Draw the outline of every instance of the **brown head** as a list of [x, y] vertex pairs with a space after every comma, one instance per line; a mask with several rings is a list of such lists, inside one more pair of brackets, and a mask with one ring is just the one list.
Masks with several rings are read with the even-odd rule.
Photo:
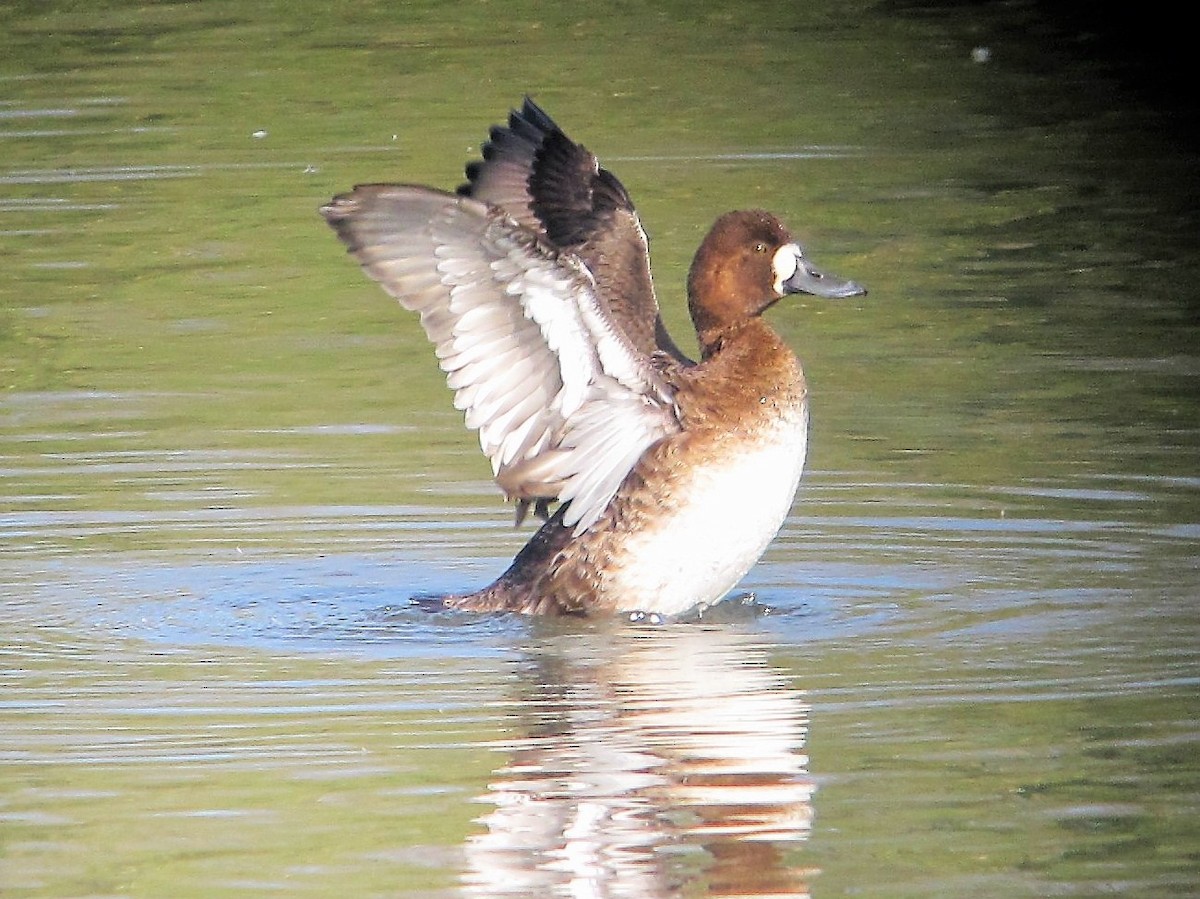
[[866, 290], [855, 283], [824, 274], [810, 264], [803, 250], [777, 218], [761, 209], [726, 213], [717, 219], [695, 255], [688, 277], [688, 295], [689, 309], [705, 354], [718, 341], [721, 334], [759, 315], [787, 294], [803, 292], [825, 297], [842, 297], [864, 294]]

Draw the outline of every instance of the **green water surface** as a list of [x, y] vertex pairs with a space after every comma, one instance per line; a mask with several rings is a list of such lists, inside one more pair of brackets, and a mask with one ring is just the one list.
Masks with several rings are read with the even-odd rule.
[[[1035, 5], [745, 2], [708, 4], [201, 2], [10, 3], [0, 9], [0, 893], [5, 896], [442, 895], [1185, 896], [1197, 891], [1200, 441], [1196, 156], [1177, 106], [1094, 32]], [[487, 132], [527, 91], [625, 182], [650, 233], [659, 294], [672, 332], [691, 345], [681, 289], [691, 255], [713, 218], [730, 208], [766, 206], [791, 225], [823, 267], [869, 285], [869, 296], [838, 302], [798, 299], [769, 313], [806, 365], [814, 402], [809, 470], [789, 523], [745, 584], [774, 614], [648, 630], [432, 615], [410, 609], [413, 594], [474, 588], [497, 574], [521, 543], [417, 325], [360, 274], [316, 213], [318, 205], [357, 182], [391, 180], [454, 188]]]

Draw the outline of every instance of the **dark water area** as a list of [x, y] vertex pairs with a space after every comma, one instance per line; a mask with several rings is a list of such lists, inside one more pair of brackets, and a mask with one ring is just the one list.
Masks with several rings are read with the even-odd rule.
[[[589, 5], [224, 3], [10, 4], [0, 10], [0, 800], [0, 895], [13, 896], [413, 895], [418, 896], [1189, 896], [1197, 893], [1200, 685], [1200, 269], [1194, 105], [1183, 84], [1185, 29], [1152, 9], [1108, 18], [1083, 3], [769, 3], [598, 9]], [[692, 253], [712, 219], [731, 207], [766, 206], [792, 225], [822, 265], [871, 287], [862, 299], [782, 303], [769, 316], [803, 360], [814, 400], [809, 469], [783, 531], [729, 601], [682, 622], [554, 621], [431, 612], [413, 598], [474, 588], [496, 576], [523, 542], [414, 322], [358, 273], [315, 210], [354, 182], [396, 180], [452, 188], [488, 131], [528, 91], [621, 177], [649, 230], [659, 293], [672, 334], [690, 344], [681, 286]]]
[[1188, 32], [1181, 11], [1158, 3], [1130, 11], [1130, 15], [1114, 15], [1103, 6], [1078, 0], [1045, 0], [1022, 3], [998, 3], [910, 2], [895, 0], [885, 6], [892, 14], [940, 20], [953, 35], [974, 38], [981, 46], [1000, 44], [1014, 49], [1023, 69], [1052, 76], [1057, 66], [1089, 66], [1123, 91], [1108, 100], [1113, 107], [1143, 104], [1162, 116], [1157, 125], [1177, 139], [1195, 141], [1196, 107], [1186, 85], [1190, 58]]

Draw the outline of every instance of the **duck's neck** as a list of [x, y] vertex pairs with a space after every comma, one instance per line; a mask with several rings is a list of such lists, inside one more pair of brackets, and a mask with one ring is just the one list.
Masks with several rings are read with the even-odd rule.
[[703, 304], [696, 302], [698, 274], [693, 270], [689, 278], [688, 307], [696, 331], [703, 358], [708, 358], [731, 340], [746, 332], [758, 333], [764, 331], [774, 334], [760, 316], [778, 300], [773, 297], [766, 297], [757, 305], [749, 304], [725, 283], [719, 274], [709, 273], [705, 293], [706, 300]]
[[696, 367], [684, 370], [680, 384], [686, 388], [676, 394], [676, 401], [690, 430], [702, 429], [716, 421], [721, 431], [735, 435], [761, 426], [764, 413], [794, 409], [803, 402], [806, 391], [800, 363], [776, 332], [762, 318], [754, 317], [736, 326], [702, 336], [703, 359]]
[[735, 347], [750, 349], [760, 342], [772, 345], [780, 342], [773, 329], [760, 316], [756, 315], [736, 322], [698, 320], [693, 316], [697, 329], [697, 334], [702, 360], [707, 360], [728, 348]]

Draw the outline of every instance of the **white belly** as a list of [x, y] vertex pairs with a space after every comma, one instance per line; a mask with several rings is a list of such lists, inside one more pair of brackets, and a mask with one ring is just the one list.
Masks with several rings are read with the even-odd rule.
[[673, 486], [672, 496], [650, 526], [626, 539], [610, 583], [621, 609], [675, 615], [702, 603], [715, 603], [731, 590], [754, 565], [778, 531], [790, 510], [804, 466], [807, 437], [807, 410], [778, 423], [752, 447], [732, 451], [723, 458], [684, 472]]

